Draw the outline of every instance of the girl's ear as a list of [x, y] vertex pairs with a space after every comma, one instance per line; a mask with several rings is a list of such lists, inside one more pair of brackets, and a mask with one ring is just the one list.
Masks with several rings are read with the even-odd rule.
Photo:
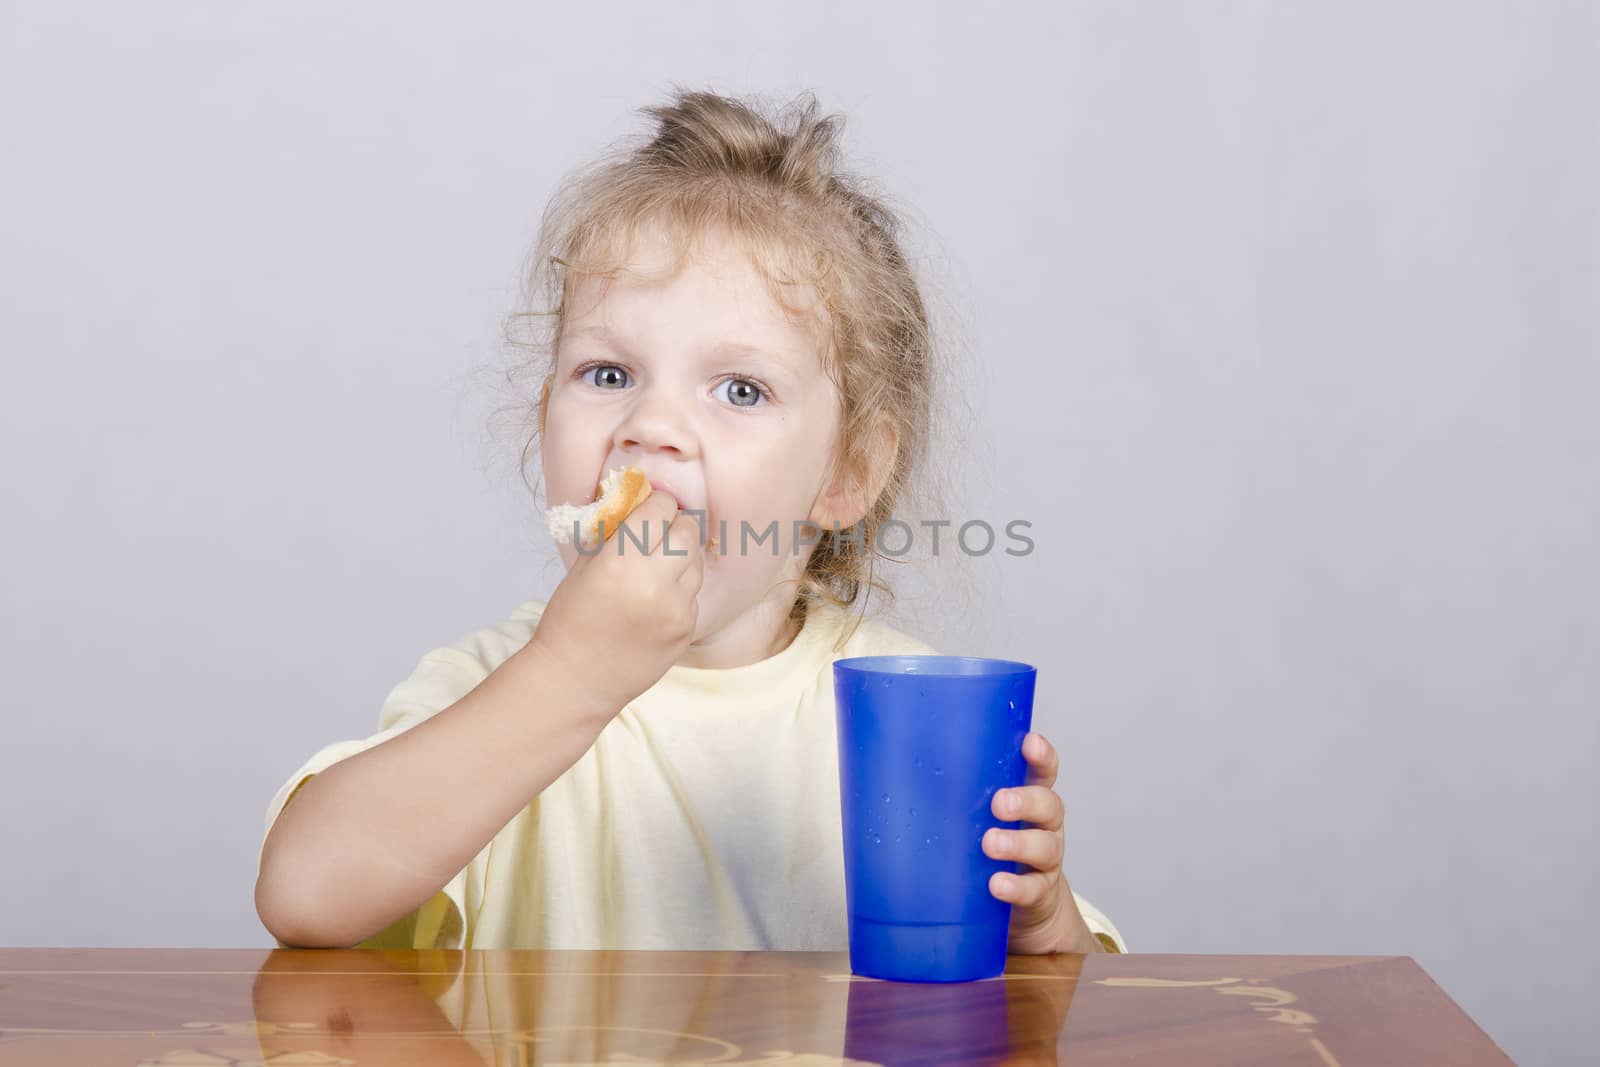
[[832, 482], [816, 500], [811, 519], [824, 529], [831, 529], [836, 522], [841, 529], [847, 529], [864, 518], [883, 491], [893, 470], [898, 453], [899, 437], [898, 429], [891, 416], [881, 415], [858, 457], [844, 461]]

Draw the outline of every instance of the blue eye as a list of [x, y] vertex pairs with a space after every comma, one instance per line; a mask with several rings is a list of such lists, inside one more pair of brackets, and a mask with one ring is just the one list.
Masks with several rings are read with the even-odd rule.
[[752, 407], [768, 397], [762, 387], [750, 379], [738, 378], [733, 378], [725, 381], [721, 385], [733, 387], [725, 394], [725, 398], [735, 406]]
[[[716, 393], [733, 406], [750, 408], [773, 399], [769, 389], [756, 380], [742, 377], [731, 377], [718, 384]], [[616, 391], [627, 388], [632, 381], [628, 371], [616, 364], [602, 363], [592, 363], [581, 367], [574, 371], [574, 377], [602, 390]]]
[[604, 364], [599, 364], [583, 370], [582, 374], [585, 380], [590, 382], [599, 388], [606, 389], [622, 388], [625, 384], [627, 379], [627, 372], [616, 365]]

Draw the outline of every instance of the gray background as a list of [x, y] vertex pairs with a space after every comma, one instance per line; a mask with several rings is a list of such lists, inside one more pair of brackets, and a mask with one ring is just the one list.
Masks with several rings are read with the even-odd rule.
[[1034, 521], [1035, 555], [919, 568], [894, 619], [947, 651], [1005, 654], [1042, 664], [1037, 724], [1064, 749], [1070, 879], [1146, 953], [1410, 954], [1521, 1063], [1586, 1063], [1596, 1040], [1596, 704], [1600, 689], [1596, 286], [1600, 20], [1592, 3], [1043, 4], [1032, 7], [638, 5], [626, 14], [571, 5], [95, 5], [7, 3], [0, 66], [3, 205], [4, 672], [9, 706], [0, 760], [1, 945], [270, 946], [250, 899], [264, 808], [274, 789], [319, 745], [372, 732], [379, 701], [424, 652], [548, 593], [559, 572], [513, 469], [516, 441], [493, 427], [501, 323], [540, 210], [559, 176], [623, 132], [675, 82], [784, 99], [804, 88], [846, 115], [849, 158], [910, 211], [934, 299], [971, 354], [964, 381], [977, 426], [961, 515]]

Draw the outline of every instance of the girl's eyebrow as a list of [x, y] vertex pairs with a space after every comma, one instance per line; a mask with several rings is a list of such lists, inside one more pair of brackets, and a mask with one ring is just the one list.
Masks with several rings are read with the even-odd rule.
[[573, 339], [591, 337], [620, 350], [626, 350], [625, 344], [603, 324], [595, 324], [578, 328], [564, 333], [564, 339]]
[[[705, 351], [708, 357], [720, 359], [732, 359], [754, 357], [764, 360], [782, 371], [791, 371], [790, 361], [771, 348], [742, 341], [726, 340], [709, 346]], [[629, 346], [604, 324], [594, 324], [575, 329], [565, 335], [567, 339], [591, 338], [606, 344], [625, 354], [629, 352]]]
[[765, 347], [737, 341], [725, 341], [711, 346], [707, 351], [708, 355], [718, 358], [734, 359], [748, 357], [756, 357], [771, 363], [781, 369], [788, 369], [787, 361], [778, 352]]

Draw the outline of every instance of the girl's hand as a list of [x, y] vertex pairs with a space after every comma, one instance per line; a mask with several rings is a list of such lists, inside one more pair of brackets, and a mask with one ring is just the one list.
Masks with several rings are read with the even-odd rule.
[[528, 647], [554, 660], [581, 682], [612, 715], [653, 684], [681, 657], [692, 639], [697, 621], [696, 597], [703, 582], [704, 558], [696, 516], [679, 512], [672, 494], [657, 491], [644, 500], [598, 548], [585, 548], [550, 597]]
[[1015, 831], [992, 827], [983, 838], [983, 852], [991, 858], [1017, 861], [1032, 869], [1016, 875], [998, 871], [990, 880], [991, 895], [1012, 904], [1008, 951], [1017, 954], [1104, 951], [1082, 917], [1062, 869], [1064, 804], [1053, 788], [1059, 768], [1057, 753], [1041, 734], [1028, 733], [1021, 749], [1029, 769], [1023, 787], [996, 791], [991, 804], [992, 813], [1003, 821], [1022, 821], [1030, 825]]

